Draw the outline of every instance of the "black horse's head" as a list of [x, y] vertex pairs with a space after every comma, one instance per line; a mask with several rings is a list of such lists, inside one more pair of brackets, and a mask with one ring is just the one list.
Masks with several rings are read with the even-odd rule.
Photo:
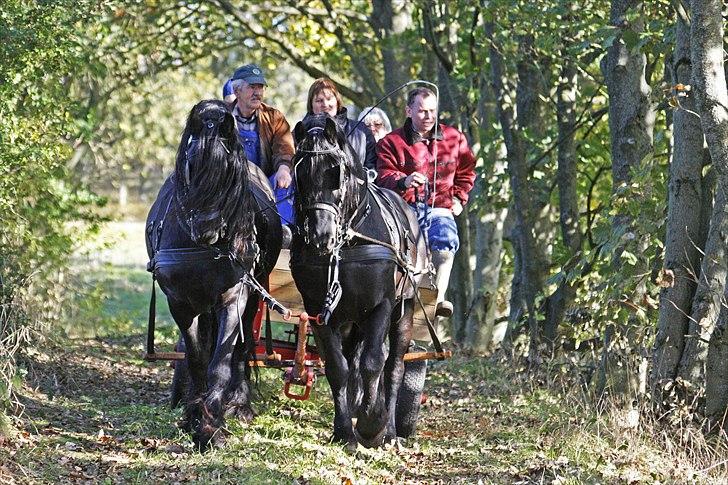
[[295, 126], [294, 135], [297, 145], [294, 160], [294, 175], [297, 187], [296, 210], [299, 229], [306, 242], [311, 244], [322, 254], [328, 254], [341, 242], [346, 225], [357, 210], [365, 180], [364, 168], [357, 162], [345, 134], [333, 120], [325, 114], [309, 115]]
[[238, 139], [234, 117], [225, 103], [217, 100], [204, 100], [195, 105], [189, 113], [176, 158], [175, 179], [176, 194], [182, 224], [188, 227], [193, 243], [204, 245], [212, 245], [226, 240], [236, 253], [242, 253], [245, 241], [252, 234], [254, 219], [251, 197], [249, 193], [247, 162], [244, 150]]

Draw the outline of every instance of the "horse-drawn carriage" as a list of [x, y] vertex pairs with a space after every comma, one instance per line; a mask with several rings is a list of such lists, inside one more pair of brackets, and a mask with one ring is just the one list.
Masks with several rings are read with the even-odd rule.
[[[281, 251], [281, 224], [269, 193], [255, 181], [236, 136], [233, 118], [222, 103], [206, 100], [193, 108], [179, 148], [175, 173], [163, 186], [146, 222], [150, 270], [167, 296], [170, 310], [182, 334], [177, 352], [157, 353], [154, 347], [154, 294], [151, 303], [146, 360], [176, 360], [172, 402], [185, 401], [185, 422], [200, 450], [224, 439], [221, 430], [226, 414], [251, 420], [249, 379], [251, 365], [285, 369], [284, 394], [293, 399], [307, 399], [316, 376], [324, 371], [335, 399], [334, 439], [350, 446], [377, 446], [397, 436], [409, 437], [415, 429], [428, 359], [450, 357], [443, 352], [431, 323], [435, 307], [429, 276], [431, 269], [417, 219], [398, 195], [373, 186], [351, 155], [344, 135], [329, 118], [317, 117], [295, 126], [297, 144], [294, 173], [298, 188], [295, 204], [300, 226], [289, 251]], [[410, 343], [429, 334], [436, 351], [420, 351]]]

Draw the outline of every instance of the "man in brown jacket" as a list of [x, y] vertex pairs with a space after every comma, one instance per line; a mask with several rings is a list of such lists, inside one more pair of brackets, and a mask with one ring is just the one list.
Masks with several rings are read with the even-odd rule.
[[294, 146], [290, 126], [285, 117], [280, 111], [262, 102], [267, 84], [261, 68], [254, 64], [247, 64], [237, 69], [231, 79], [232, 89], [236, 98], [233, 113], [237, 121], [239, 138], [244, 147], [248, 160], [262, 169], [275, 193], [279, 213], [284, 225], [284, 246], [290, 236], [290, 231], [285, 224], [293, 222], [293, 213], [292, 196], [293, 190], [291, 172], [291, 160], [294, 154]]

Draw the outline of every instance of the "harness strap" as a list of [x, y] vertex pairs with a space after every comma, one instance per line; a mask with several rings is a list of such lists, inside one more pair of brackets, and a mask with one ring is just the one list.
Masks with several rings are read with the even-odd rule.
[[154, 340], [155, 330], [156, 308], [156, 277], [154, 273], [152, 273], [152, 290], [150, 299], [148, 320], [147, 343], [147, 354], [152, 356], [155, 352]]
[[318, 319], [320, 324], [327, 325], [340, 300], [343, 293], [343, 290], [339, 280], [339, 262], [340, 264], [339, 247], [332, 254], [330, 259], [328, 277], [329, 285], [322, 309]]
[[266, 336], [266, 344], [265, 342], [266, 355], [270, 357], [273, 355], [272, 332], [272, 328], [270, 314], [270, 307], [266, 304], [266, 330], [265, 328]]

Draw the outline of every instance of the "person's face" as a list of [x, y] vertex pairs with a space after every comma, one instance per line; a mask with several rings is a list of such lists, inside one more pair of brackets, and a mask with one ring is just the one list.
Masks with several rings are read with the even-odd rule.
[[406, 106], [406, 115], [412, 119], [413, 128], [419, 133], [423, 135], [431, 131], [436, 121], [437, 115], [437, 104], [435, 96], [430, 95], [424, 96], [419, 94], [414, 100], [411, 106]]
[[248, 84], [247, 82], [243, 82], [235, 92], [239, 109], [244, 116], [250, 116], [254, 111], [260, 107], [265, 91], [265, 84]]
[[314, 114], [318, 114], [325, 113], [332, 117], [336, 116], [338, 109], [337, 99], [333, 92], [329, 89], [323, 89], [315, 95], [312, 101], [312, 109]]
[[371, 131], [374, 137], [377, 142], [387, 134], [385, 129], [383, 120], [378, 116], [374, 115], [370, 115], [365, 119], [365, 124]]

